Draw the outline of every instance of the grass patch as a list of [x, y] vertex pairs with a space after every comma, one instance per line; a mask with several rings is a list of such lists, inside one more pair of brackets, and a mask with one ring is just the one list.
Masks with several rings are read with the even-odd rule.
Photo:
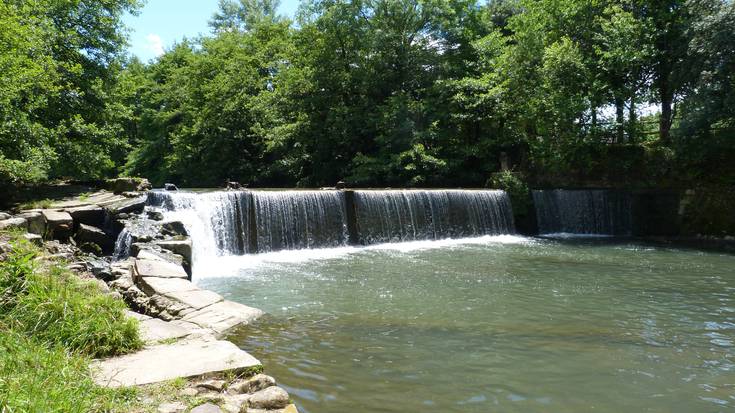
[[19, 204], [17, 208], [18, 210], [41, 209], [50, 209], [54, 202], [53, 200], [49, 199], [42, 199], [40, 200], [35, 200], [26, 202]]
[[82, 280], [59, 265], [41, 266], [36, 259], [41, 253], [39, 249], [21, 238], [18, 233], [3, 233], [2, 238], [12, 237], [13, 250], [0, 264], [0, 413], [29, 412], [102, 412], [125, 411], [130, 404], [135, 402], [135, 390], [111, 390], [95, 386], [89, 374], [88, 365], [91, 358], [125, 353], [141, 348], [143, 344], [138, 334], [137, 320], [125, 317], [125, 303], [100, 292], [94, 283]]
[[9, 413], [34, 412], [103, 412], [124, 411], [128, 405], [135, 403], [136, 389], [111, 390], [96, 386], [90, 377], [88, 369], [89, 360], [81, 355], [71, 353], [59, 346], [47, 346], [23, 334], [0, 327], [2, 331], [0, 338], [0, 412]]

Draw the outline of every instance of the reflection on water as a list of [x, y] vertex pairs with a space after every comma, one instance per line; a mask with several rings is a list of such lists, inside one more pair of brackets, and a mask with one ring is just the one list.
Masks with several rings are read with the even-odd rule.
[[735, 407], [735, 256], [598, 240], [578, 242], [547, 240], [515, 240], [497, 243], [490, 239], [469, 244], [457, 242], [408, 246], [313, 252], [303, 260], [286, 251], [286, 259], [241, 256], [198, 282], [229, 297], [270, 312], [261, 322], [237, 333], [232, 339], [264, 362], [267, 371], [281, 381], [304, 413], [441, 411], [446, 412], [706, 412], [729, 411]]

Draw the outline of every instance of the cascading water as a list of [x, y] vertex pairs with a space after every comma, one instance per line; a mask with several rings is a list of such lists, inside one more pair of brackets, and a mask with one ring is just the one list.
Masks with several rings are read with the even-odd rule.
[[118, 236], [116, 240], [113, 255], [114, 260], [121, 260], [125, 259], [130, 256], [130, 251], [132, 243], [132, 235], [125, 227]]
[[532, 192], [538, 221], [539, 233], [544, 234], [566, 233], [573, 234], [619, 235], [631, 235], [631, 199], [629, 194], [622, 192], [606, 190], [556, 190], [536, 190]]
[[343, 193], [339, 191], [273, 191], [267, 192], [253, 191], [252, 195], [254, 200], [255, 216], [257, 231], [257, 252], [266, 252], [287, 249], [298, 249], [318, 247], [334, 247], [346, 244], [348, 240], [347, 225]]
[[166, 210], [166, 219], [180, 221], [184, 224], [193, 241], [193, 260], [196, 261], [197, 257], [207, 257], [242, 254], [251, 250], [247, 233], [250, 216], [250, 193], [245, 191], [198, 193], [179, 191], [150, 191], [148, 197], [148, 205], [160, 207]]
[[420, 240], [429, 240], [515, 233], [510, 199], [504, 191], [448, 190], [387, 190], [385, 191], [356, 191], [354, 195], [357, 224], [360, 242], [366, 244]]

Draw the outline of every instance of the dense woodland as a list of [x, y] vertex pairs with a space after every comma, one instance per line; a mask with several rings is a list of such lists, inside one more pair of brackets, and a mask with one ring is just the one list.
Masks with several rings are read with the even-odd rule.
[[343, 180], [354, 186], [482, 186], [505, 165], [537, 185], [574, 185], [587, 182], [663, 185], [691, 184], [732, 185], [735, 174], [735, 5], [731, 0], [492, 0], [487, 4], [469, 0], [304, 0], [294, 20], [277, 14], [277, 0], [220, 0], [220, 9], [211, 19], [211, 33], [200, 38], [184, 39], [153, 62], [141, 62], [127, 53], [123, 14], [140, 10], [139, 0], [3, 0], [0, 4], [0, 185], [23, 185], [57, 179], [93, 180], [118, 175], [146, 176], [158, 185], [168, 180], [185, 186], [212, 186], [229, 179], [256, 186], [321, 186]]

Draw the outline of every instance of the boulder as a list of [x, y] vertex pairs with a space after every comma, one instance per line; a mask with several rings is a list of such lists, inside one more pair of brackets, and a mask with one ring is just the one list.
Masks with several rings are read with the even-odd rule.
[[140, 197], [136, 198], [128, 199], [117, 202], [106, 207], [111, 214], [117, 216], [120, 214], [135, 214], [142, 213], [145, 207], [146, 203], [146, 197]]
[[148, 180], [144, 178], [134, 178], [127, 177], [121, 178], [107, 180], [105, 184], [106, 188], [107, 189], [115, 193], [119, 193], [137, 191], [144, 191], [148, 190], [152, 188], [152, 186]]
[[0, 230], [12, 229], [16, 229], [27, 230], [28, 226], [27, 221], [23, 218], [9, 218], [0, 222]]
[[73, 220], [70, 214], [66, 212], [53, 210], [43, 210], [42, 213], [46, 219], [47, 227], [47, 237], [53, 239], [64, 240], [69, 238], [73, 232]]
[[114, 240], [102, 230], [96, 227], [84, 224], [80, 224], [75, 237], [76, 242], [80, 245], [88, 243], [95, 244], [99, 246], [103, 254], [107, 255], [111, 254], [114, 249]]
[[188, 236], [188, 232], [184, 225], [181, 221], [170, 221], [162, 224], [162, 232], [167, 235], [176, 236]]
[[252, 395], [249, 400], [249, 407], [257, 409], [282, 409], [289, 405], [290, 402], [288, 393], [280, 387], [273, 386], [257, 392]]
[[0, 212], [0, 221], [5, 220], [11, 218], [11, 215], [7, 213], [3, 212]]
[[210, 403], [205, 403], [207, 404], [200, 405], [192, 409], [190, 413], [223, 413], [223, 411], [217, 405]]
[[211, 379], [213, 380], [208, 380], [196, 384], [196, 387], [217, 392], [223, 392], [226, 382], [223, 380], [219, 380]]
[[188, 263], [192, 264], [192, 245], [191, 240], [187, 239], [188, 240], [174, 241], [156, 241], [154, 245], [158, 245], [161, 248], [182, 256], [186, 259]]
[[87, 205], [79, 207], [66, 209], [65, 211], [68, 212], [76, 224], [83, 224], [98, 227], [103, 227], [105, 223], [106, 214], [104, 209], [102, 207], [95, 205]]
[[17, 217], [24, 218], [28, 223], [28, 232], [32, 233], [37, 235], [44, 236], [46, 231], [46, 219], [42, 213], [35, 211], [29, 211], [17, 215]]
[[165, 183], [164, 188], [165, 190], [170, 191], [177, 191], [178, 189], [176, 185], [171, 183]]
[[241, 394], [254, 393], [276, 385], [276, 382], [274, 378], [263, 374], [258, 374], [248, 379], [236, 381], [229, 386], [228, 391], [231, 393]]
[[27, 233], [23, 235], [23, 238], [33, 244], [39, 247], [43, 245], [43, 239], [41, 235], [31, 233]]

